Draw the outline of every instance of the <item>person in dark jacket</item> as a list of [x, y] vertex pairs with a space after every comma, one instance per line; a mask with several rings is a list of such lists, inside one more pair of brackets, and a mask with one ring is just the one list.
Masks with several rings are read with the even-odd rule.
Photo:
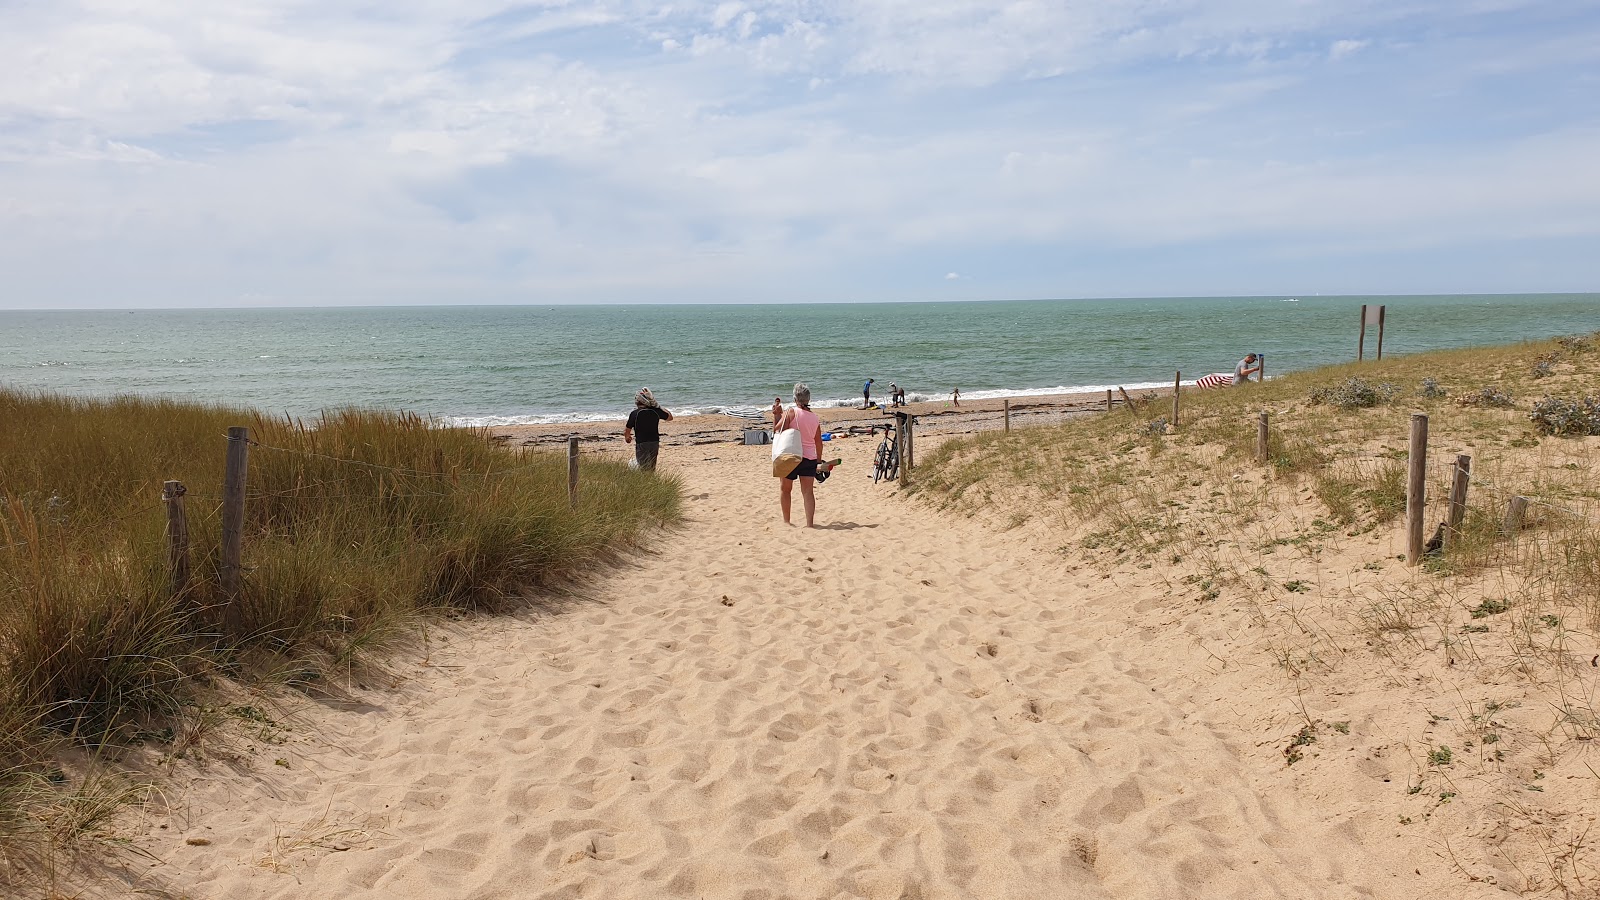
[[649, 388], [645, 387], [636, 394], [634, 410], [629, 413], [624, 430], [624, 439], [626, 443], [634, 444], [637, 467], [643, 470], [652, 471], [656, 468], [660, 444], [660, 422], [674, 419], [671, 412], [659, 406]]

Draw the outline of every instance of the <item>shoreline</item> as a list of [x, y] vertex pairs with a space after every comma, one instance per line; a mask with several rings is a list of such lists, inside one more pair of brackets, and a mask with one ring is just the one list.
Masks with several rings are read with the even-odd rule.
[[[918, 433], [948, 435], [1000, 429], [1003, 425], [1005, 404], [1009, 399], [1011, 420], [1017, 427], [1048, 424], [1105, 411], [1105, 391], [1002, 398], [986, 398], [964, 401], [958, 408], [949, 401], [912, 401], [900, 408], [916, 417]], [[484, 426], [493, 439], [517, 447], [554, 447], [575, 436], [584, 444], [621, 447], [625, 413], [612, 420], [531, 425]], [[745, 427], [772, 427], [770, 416], [764, 415], [759, 423], [728, 414], [682, 415], [663, 425], [662, 445], [682, 446], [741, 442]], [[894, 408], [827, 407], [813, 409], [828, 430], [892, 423]], [[1171, 387], [1156, 389], [1137, 389], [1136, 398], [1147, 394], [1169, 396]], [[1120, 397], [1114, 394], [1113, 409], [1124, 406]]]

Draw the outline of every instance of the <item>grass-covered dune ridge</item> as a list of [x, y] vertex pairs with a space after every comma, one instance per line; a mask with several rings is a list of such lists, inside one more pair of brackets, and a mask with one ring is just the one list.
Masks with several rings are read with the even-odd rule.
[[[566, 455], [503, 449], [481, 432], [439, 428], [408, 414], [370, 411], [335, 412], [309, 424], [240, 410], [146, 399], [91, 400], [0, 392], [0, 550], [0, 739], [9, 766], [21, 764], [40, 730], [98, 742], [144, 716], [174, 709], [194, 676], [233, 671], [252, 653], [292, 661], [296, 677], [310, 680], [419, 613], [442, 608], [499, 608], [528, 588], [567, 578], [635, 539], [647, 527], [676, 520], [680, 508], [677, 482], [588, 455], [582, 459], [579, 507], [568, 506]], [[240, 595], [230, 608], [219, 581], [220, 511], [227, 427], [249, 426], [251, 439]], [[185, 484], [194, 575], [178, 597], [169, 588], [162, 483], [169, 478]]]
[[[1102, 627], [1108, 644], [1152, 672], [1172, 673], [1167, 688], [1187, 700], [1197, 718], [1229, 730], [1272, 788], [1305, 792], [1372, 840], [1418, 840], [1418, 847], [1445, 847], [1462, 879], [1548, 896], [1589, 896], [1600, 877], [1600, 856], [1589, 835], [1600, 784], [1591, 755], [1600, 734], [1600, 402], [1600, 351], [1592, 336], [1492, 348], [1435, 352], [1296, 373], [1256, 385], [1184, 393], [1175, 431], [1168, 397], [1054, 426], [954, 439], [919, 455], [913, 486], [917, 500], [1008, 530], [1060, 560], [1061, 577], [1083, 597], [1074, 614]], [[1411, 413], [1428, 415], [1426, 538], [1444, 521], [1453, 466], [1459, 454], [1472, 458], [1465, 519], [1454, 540], [1413, 568], [1405, 562], [1405, 498]], [[1257, 419], [1269, 414], [1271, 441], [1266, 465], [1256, 460]], [[1520, 531], [1503, 529], [1512, 497], [1530, 499]]]

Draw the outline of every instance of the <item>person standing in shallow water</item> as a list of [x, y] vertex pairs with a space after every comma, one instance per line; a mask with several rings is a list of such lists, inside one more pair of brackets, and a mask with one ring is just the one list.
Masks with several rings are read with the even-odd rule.
[[814, 527], [815, 509], [814, 488], [822, 445], [820, 418], [809, 409], [811, 391], [806, 383], [796, 383], [793, 393], [794, 406], [784, 412], [776, 427], [779, 432], [791, 427], [799, 430], [802, 442], [802, 461], [793, 472], [780, 480], [780, 507], [784, 522], [791, 525], [792, 489], [796, 480], [800, 483], [807, 528]]
[[673, 417], [669, 411], [659, 406], [649, 388], [645, 387], [638, 392], [635, 399], [635, 408], [628, 416], [624, 430], [624, 441], [635, 445], [635, 458], [639, 469], [650, 471], [655, 470], [660, 448], [660, 422], [671, 421]]

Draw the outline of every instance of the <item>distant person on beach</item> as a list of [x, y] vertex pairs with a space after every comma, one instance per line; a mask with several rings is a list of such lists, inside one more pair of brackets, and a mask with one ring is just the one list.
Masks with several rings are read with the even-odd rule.
[[891, 397], [891, 407], [900, 407], [906, 405], [905, 396], [905, 390], [899, 387], [892, 381], [890, 385]]
[[649, 388], [645, 387], [636, 394], [635, 407], [628, 416], [624, 430], [624, 441], [635, 445], [635, 457], [639, 470], [655, 471], [660, 445], [660, 422], [673, 420], [671, 412], [659, 406]]
[[810, 410], [811, 391], [806, 383], [797, 383], [793, 390], [794, 406], [784, 412], [776, 428], [780, 431], [793, 427], [800, 432], [802, 444], [802, 460], [795, 470], [780, 480], [780, 507], [784, 522], [791, 525], [792, 488], [796, 479], [800, 483], [807, 528], [814, 527], [815, 507], [814, 487], [821, 455], [822, 441], [819, 417]]
[[960, 391], [958, 386], [953, 391], [953, 402], [954, 406], [959, 407], [960, 405]]
[[1233, 384], [1238, 385], [1246, 383], [1252, 375], [1260, 374], [1261, 366], [1256, 353], [1248, 353], [1236, 366], [1233, 376]]
[[779, 422], [783, 414], [784, 410], [781, 397], [775, 396], [773, 404], [770, 410], [775, 425]]
[[871, 395], [871, 390], [873, 383], [873, 379], [869, 378], [864, 384], [863, 389], [863, 404], [862, 409], [867, 409], [872, 406]]

